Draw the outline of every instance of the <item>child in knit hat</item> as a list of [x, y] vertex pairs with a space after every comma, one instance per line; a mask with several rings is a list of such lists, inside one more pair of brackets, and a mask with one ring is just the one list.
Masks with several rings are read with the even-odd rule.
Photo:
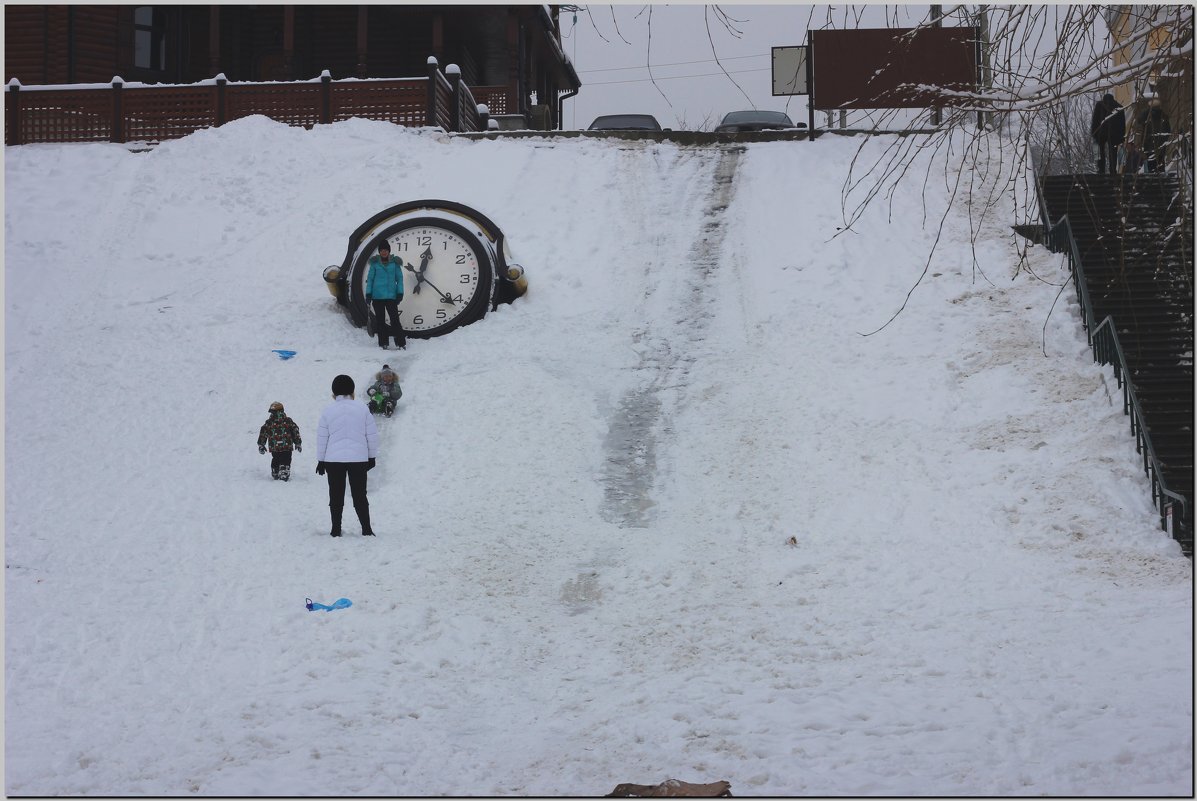
[[260, 455], [264, 454], [269, 450], [272, 456], [271, 471], [273, 479], [285, 481], [289, 480], [292, 450], [301, 452], [301, 438], [297, 424], [285, 413], [283, 405], [279, 402], [273, 402], [268, 409], [269, 417], [261, 428], [257, 442]]
[[376, 413], [381, 412], [387, 417], [391, 416], [395, 408], [396, 403], [402, 396], [402, 391], [399, 384], [397, 375], [388, 365], [384, 364], [381, 371], [376, 375], [375, 382], [368, 387], [367, 394], [370, 399], [368, 405], [371, 411]]

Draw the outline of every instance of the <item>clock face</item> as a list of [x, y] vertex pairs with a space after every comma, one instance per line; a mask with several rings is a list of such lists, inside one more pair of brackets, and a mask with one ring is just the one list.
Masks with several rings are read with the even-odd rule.
[[465, 312], [478, 291], [480, 268], [478, 258], [470, 244], [461, 235], [440, 226], [420, 225], [389, 235], [392, 253], [403, 261], [404, 297], [399, 306], [399, 319], [405, 331], [426, 332], [450, 322]]
[[[466, 227], [451, 221], [425, 217], [405, 221], [382, 234], [391, 245], [391, 255], [403, 261], [404, 295], [399, 305], [399, 322], [406, 334], [417, 337], [436, 336], [478, 319], [484, 313], [490, 298], [494, 268], [478, 236]], [[366, 271], [362, 269], [361, 278], [364, 287]], [[369, 255], [376, 253], [376, 248], [370, 248]]]

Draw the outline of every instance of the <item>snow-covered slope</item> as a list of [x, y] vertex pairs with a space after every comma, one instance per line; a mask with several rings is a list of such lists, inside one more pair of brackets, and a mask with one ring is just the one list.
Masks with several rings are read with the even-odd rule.
[[[948, 194], [941, 180], [911, 181], [840, 237], [842, 180], [859, 143], [838, 137], [719, 150], [600, 140], [471, 141], [359, 120], [304, 131], [253, 117], [136, 154], [112, 145], [24, 146], [5, 151], [6, 792], [25, 795], [593, 795], [625, 782], [730, 780], [735, 795], [1054, 795], [1187, 794], [1192, 788], [1192, 565], [1159, 528], [1110, 373], [1092, 364], [1058, 257], [1036, 248], [1019, 274], [1009, 209], [990, 217], [973, 256], [964, 211], [951, 213], [926, 277], [896, 320], [878, 334], [921, 272]], [[530, 295], [449, 336], [384, 353], [338, 311], [320, 277], [359, 223], [392, 204], [429, 196], [466, 202], [500, 224], [531, 279]], [[369, 482], [377, 539], [361, 538], [349, 508], [344, 538], [329, 539], [326, 484], [314, 474], [315, 425], [338, 372], [364, 381], [386, 361], [400, 373], [404, 394]], [[254, 443], [270, 402], [282, 401], [306, 438], [290, 483], [274, 482]], [[348, 611], [307, 612], [306, 598], [354, 601]]]

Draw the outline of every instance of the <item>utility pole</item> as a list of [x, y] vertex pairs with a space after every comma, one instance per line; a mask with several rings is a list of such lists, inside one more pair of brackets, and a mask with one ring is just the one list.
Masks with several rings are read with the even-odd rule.
[[[932, 27], [937, 28], [942, 28], [942, 5], [936, 4], [930, 5], [931, 23]], [[934, 127], [938, 127], [941, 123], [941, 109], [937, 106], [932, 109], [931, 121]]]
[[[993, 81], [990, 60], [990, 42], [989, 42], [987, 5], [981, 4], [978, 11], [978, 23], [980, 43], [980, 58], [981, 85], [983, 89], [991, 89]], [[978, 126], [983, 128], [987, 120], [992, 121], [994, 116], [981, 110], [978, 114]]]

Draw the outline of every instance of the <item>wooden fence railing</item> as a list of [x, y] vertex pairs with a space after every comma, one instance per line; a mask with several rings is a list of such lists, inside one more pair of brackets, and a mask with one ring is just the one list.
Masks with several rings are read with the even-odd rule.
[[506, 86], [467, 87], [461, 80], [460, 71], [452, 64], [442, 73], [435, 58], [428, 59], [428, 76], [393, 79], [332, 80], [327, 71], [317, 80], [288, 82], [228, 82], [223, 75], [191, 85], [128, 84], [115, 77], [111, 84], [23, 87], [14, 78], [5, 91], [5, 144], [93, 142], [153, 142], [182, 137], [195, 131], [252, 115], [263, 115], [289, 125], [308, 127], [359, 117], [387, 121], [406, 126], [435, 126], [451, 132], [487, 131], [490, 114], [506, 113], [509, 102]]

